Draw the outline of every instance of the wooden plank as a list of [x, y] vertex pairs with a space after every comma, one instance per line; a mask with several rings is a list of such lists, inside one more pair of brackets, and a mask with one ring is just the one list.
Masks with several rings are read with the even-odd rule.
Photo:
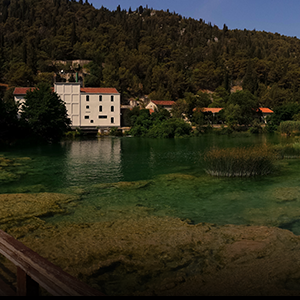
[[68, 274], [58, 267], [54, 265], [6, 233], [0, 230], [0, 253], [6, 257], [18, 267], [24, 271], [28, 276], [51, 294], [55, 296], [105, 296], [103, 294]]
[[26, 272], [19, 267], [17, 269], [17, 295], [20, 296], [39, 296], [39, 284], [32, 279], [31, 277], [26, 274]]
[[0, 296], [17, 296], [17, 295], [10, 286], [6, 284], [3, 280], [0, 279]]

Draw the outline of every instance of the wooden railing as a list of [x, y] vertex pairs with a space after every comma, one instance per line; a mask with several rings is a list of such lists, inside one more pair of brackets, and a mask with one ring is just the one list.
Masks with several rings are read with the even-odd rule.
[[0, 253], [13, 263], [17, 268], [17, 294], [6, 284], [0, 280], [0, 296], [37, 296], [39, 293], [39, 285], [54, 296], [105, 296], [105, 295], [83, 283], [77, 279], [68, 274], [58, 267], [54, 265], [6, 233], [0, 230]]

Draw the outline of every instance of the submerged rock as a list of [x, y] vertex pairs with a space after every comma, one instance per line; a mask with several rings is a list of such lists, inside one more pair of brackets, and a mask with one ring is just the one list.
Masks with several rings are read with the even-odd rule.
[[197, 179], [198, 178], [192, 175], [177, 173], [173, 173], [171, 174], [161, 175], [161, 177], [165, 180], [169, 181], [178, 180], [187, 180], [189, 181]]
[[77, 199], [77, 197], [70, 195], [53, 193], [49, 193], [27, 194], [19, 193], [21, 194], [0, 194], [0, 224], [5, 224], [5, 226], [11, 226], [13, 223], [37, 217], [54, 214], [67, 213], [66, 204]]
[[[19, 240], [69, 273], [79, 278], [108, 295], [215, 295], [300, 295], [300, 289], [297, 283], [300, 279], [299, 263], [300, 257], [300, 238], [289, 231], [276, 228], [253, 226], [236, 226], [230, 225], [218, 227], [212, 224], [191, 225], [177, 218], [146, 216], [137, 220], [134, 216], [130, 219], [91, 223], [50, 225], [45, 223], [38, 228], [30, 232]], [[9, 232], [14, 235], [14, 231]]]
[[275, 199], [279, 202], [289, 202], [298, 201], [300, 198], [300, 188], [298, 187], [285, 187], [287, 188], [281, 187], [283, 188], [278, 188], [274, 190], [273, 194]]
[[93, 184], [92, 188], [97, 189], [113, 188], [124, 189], [139, 189], [147, 187], [152, 184], [152, 181], [132, 181], [128, 182], [123, 182], [109, 183], [105, 183], [94, 185]]
[[2, 156], [0, 156], [0, 183], [3, 182], [10, 182], [18, 180], [21, 176], [26, 174], [27, 172], [23, 170], [24, 166], [24, 162], [29, 160], [31, 159], [25, 158], [21, 158], [9, 159]]

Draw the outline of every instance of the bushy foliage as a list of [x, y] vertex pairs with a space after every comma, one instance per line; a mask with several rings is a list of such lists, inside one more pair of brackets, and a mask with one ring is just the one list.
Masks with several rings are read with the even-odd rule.
[[21, 117], [24, 122], [27, 126], [31, 133], [40, 139], [48, 141], [59, 141], [68, 130], [71, 122], [67, 115], [67, 111], [64, 103], [56, 93], [52, 91], [50, 85], [42, 83], [32, 90], [27, 91], [25, 98], [25, 102], [22, 106]]
[[227, 125], [233, 129], [237, 127], [237, 125], [243, 125], [251, 127], [253, 123], [259, 116], [259, 103], [256, 97], [248, 91], [239, 91], [241, 92], [232, 93], [229, 97], [227, 104], [224, 110]]
[[273, 110], [274, 112], [272, 115], [268, 116], [267, 121], [267, 126], [270, 132], [271, 131], [277, 130], [281, 122], [287, 121], [291, 121], [293, 120], [298, 121], [297, 116], [300, 112], [300, 105], [297, 103], [291, 103], [283, 105], [277, 107]]
[[291, 136], [293, 134], [295, 135], [300, 134], [300, 121], [285, 121], [280, 123], [280, 132], [283, 134], [287, 134], [285, 135]]
[[163, 121], [151, 127], [147, 134], [147, 137], [154, 138], [174, 138], [187, 136], [191, 134], [192, 128], [189, 124], [180, 119], [172, 118]]
[[20, 123], [17, 117], [17, 109], [18, 111], [16, 104], [12, 101], [6, 101], [0, 98], [0, 144], [9, 142], [10, 141], [18, 137], [20, 133]]
[[128, 116], [130, 118], [132, 127], [128, 134], [138, 137], [163, 138], [171, 138], [185, 136], [191, 134], [192, 129], [190, 125], [181, 119], [175, 118], [171, 118], [170, 113], [165, 109], [159, 109], [150, 115], [149, 110], [145, 109], [134, 108]]
[[265, 146], [261, 147], [239, 148], [216, 149], [218, 148], [211, 149], [205, 153], [204, 157], [205, 167], [207, 173], [213, 176], [226, 177], [247, 177], [261, 175], [266, 175], [274, 171], [274, 163], [277, 158], [275, 151], [272, 148]]

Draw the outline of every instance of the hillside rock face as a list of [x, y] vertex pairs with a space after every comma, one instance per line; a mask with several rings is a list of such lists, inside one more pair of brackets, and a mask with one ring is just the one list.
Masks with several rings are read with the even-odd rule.
[[[274, 295], [300, 295], [300, 238], [289, 231], [275, 228], [252, 226], [240, 226], [228, 225], [219, 227], [211, 224], [204, 224], [192, 225], [177, 218], [148, 216], [145, 210], [144, 218], [140, 210], [138, 216], [124, 214], [125, 218], [110, 222], [75, 224], [68, 223], [59, 225], [42, 224], [34, 230], [24, 235], [20, 227], [14, 232], [23, 235], [19, 240], [69, 273], [79, 278], [108, 295], [196, 295], [200, 296], [213, 295], [231, 296], [244, 295]], [[14, 235], [13, 227], [10, 233]]]

